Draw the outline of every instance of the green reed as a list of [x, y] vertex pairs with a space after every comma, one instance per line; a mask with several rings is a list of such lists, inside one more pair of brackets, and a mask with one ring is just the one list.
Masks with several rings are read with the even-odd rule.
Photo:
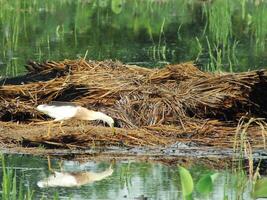
[[265, 50], [266, 42], [265, 42], [267, 34], [267, 25], [266, 27], [267, 21], [267, 8], [266, 3], [261, 3], [258, 5], [256, 5], [252, 11], [252, 35], [255, 40], [256, 48], [260, 50], [260, 51], [264, 51]]
[[[250, 141], [248, 134], [248, 128], [253, 124], [257, 124], [262, 131], [262, 139], [265, 149], [266, 133], [265, 128], [267, 124], [263, 119], [252, 118], [248, 119], [243, 116], [240, 120], [236, 130], [236, 134], [234, 140], [234, 144], [233, 149], [235, 153], [233, 157], [233, 163], [232, 172], [235, 176], [234, 177], [234, 185], [236, 188], [235, 199], [244, 199], [244, 191], [250, 191], [252, 198], [267, 197], [267, 178], [262, 178], [259, 172], [259, 168], [261, 161], [259, 161], [258, 166], [254, 170], [254, 165], [253, 148]], [[245, 160], [247, 160], [247, 166], [243, 165]]]
[[17, 185], [17, 178], [16, 171], [12, 169], [6, 167], [4, 156], [2, 154], [1, 158], [2, 162], [2, 174], [3, 172], [2, 179], [2, 200], [29, 200], [33, 199], [34, 191], [29, 188], [30, 187], [25, 188], [23, 185], [23, 181], [22, 178], [19, 182], [19, 185]]
[[232, 20], [231, 20], [233, 9], [232, 10], [232, 5], [230, 0], [217, 0], [207, 6], [205, 10], [208, 26], [209, 33], [211, 36], [214, 42], [216, 42], [219, 46], [219, 44], [225, 47], [228, 43], [229, 38], [231, 38], [232, 34]]

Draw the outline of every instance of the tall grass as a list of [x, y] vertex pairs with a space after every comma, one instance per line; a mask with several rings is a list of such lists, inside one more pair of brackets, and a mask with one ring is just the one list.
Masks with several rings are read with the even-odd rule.
[[196, 40], [198, 52], [196, 59], [197, 62], [203, 57], [207, 58], [208, 60], [207, 64], [205, 65], [204, 70], [214, 72], [221, 72], [228, 71], [233, 72], [236, 67], [238, 66], [239, 62], [237, 58], [237, 47], [239, 43], [238, 41], [234, 41], [233, 44], [228, 44], [226, 49], [224, 49], [219, 45], [211, 41], [210, 41], [209, 37], [206, 36], [205, 41], [202, 37], [202, 39], [196, 38]]
[[255, 6], [252, 12], [252, 34], [255, 41], [256, 47], [258, 49], [261, 51], [264, 51], [265, 49], [266, 44], [267, 28], [267, 8], [266, 3], [260, 3], [260, 4]]
[[[259, 184], [256, 188], [255, 185], [257, 183], [262, 182], [262, 179], [260, 179], [259, 168], [260, 162], [254, 171], [254, 162], [253, 151], [248, 134], [248, 128], [253, 124], [257, 124], [262, 131], [262, 139], [265, 149], [266, 137], [266, 132], [265, 128], [267, 124], [263, 119], [252, 118], [248, 119], [242, 117], [239, 122], [236, 132], [233, 149], [235, 153], [233, 159], [233, 163], [237, 163], [237, 165], [233, 165], [232, 172], [236, 176], [235, 185], [237, 187], [237, 191], [235, 194], [235, 199], [244, 199], [244, 191], [247, 190], [251, 191], [251, 194], [254, 195], [254, 191], [260, 191], [259, 193], [265, 197], [267, 197], [267, 190], [261, 192], [262, 188], [267, 188], [267, 182]], [[247, 167], [243, 165], [246, 159], [247, 161]], [[246, 177], [248, 172], [248, 178]], [[243, 169], [248, 168], [245, 170]]]
[[34, 199], [34, 191], [29, 188], [30, 187], [25, 188], [23, 185], [23, 180], [21, 179], [19, 180], [19, 184], [18, 186], [18, 182], [16, 174], [16, 171], [15, 171], [12, 169], [6, 167], [5, 162], [4, 156], [2, 154], [1, 158], [2, 162], [2, 174], [3, 172], [2, 181], [2, 200], [30, 200]]
[[[233, 3], [229, 0], [217, 0], [212, 3], [208, 4], [204, 4], [203, 8], [206, 19], [206, 27], [208, 27], [208, 33], [209, 37], [206, 35], [206, 45], [208, 53], [209, 61], [206, 66], [206, 70], [211, 71], [233, 71], [233, 66], [235, 66], [237, 60], [235, 56], [237, 42], [233, 42], [232, 33], [232, 23], [233, 7]], [[206, 29], [204, 29], [204, 34], [205, 36]]]
[[222, 45], [224, 50], [227, 45], [232, 35], [232, 20], [231, 18], [233, 13], [232, 4], [230, 0], [217, 0], [212, 3], [213, 4], [208, 4], [208, 5], [205, 10], [206, 15], [207, 19], [209, 34], [210, 34], [213, 41], [218, 45]]

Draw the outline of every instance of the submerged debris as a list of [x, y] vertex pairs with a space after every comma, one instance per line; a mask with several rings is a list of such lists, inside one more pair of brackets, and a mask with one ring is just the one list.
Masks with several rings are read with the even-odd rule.
[[[131, 65], [126, 65], [119, 62], [107, 61], [87, 61], [82, 59], [78, 60], [65, 60], [61, 62], [47, 62], [41, 63], [31, 62], [27, 65], [28, 73], [24, 76], [2, 80], [0, 90], [0, 121], [10, 121], [24, 123], [19, 125], [2, 122], [4, 129], [0, 134], [1, 138], [13, 137], [3, 133], [8, 133], [6, 126], [14, 126], [18, 134], [24, 136], [17, 140], [29, 144], [46, 144], [48, 148], [85, 148], [93, 145], [100, 146], [120, 145], [137, 146], [169, 145], [179, 141], [186, 142], [192, 141], [200, 145], [204, 145], [224, 147], [232, 147], [235, 139], [236, 129], [239, 120], [243, 115], [248, 119], [252, 117], [264, 119], [267, 115], [267, 94], [267, 70], [262, 70], [240, 73], [215, 74], [201, 71], [191, 63], [168, 65], [161, 69], [149, 69]], [[84, 129], [79, 128], [79, 124], [74, 126], [68, 125], [64, 127], [65, 134], [56, 134], [49, 139], [44, 136], [46, 125], [35, 125], [34, 122], [43, 120], [47, 118], [35, 109], [37, 105], [51, 102], [52, 101], [64, 101], [71, 102], [84, 107], [106, 113], [115, 120], [116, 127], [116, 134], [112, 134], [110, 129], [103, 127], [86, 125]], [[247, 130], [253, 145], [263, 146], [263, 137], [266, 133], [265, 129], [265, 123], [261, 126], [254, 122]], [[25, 134], [20, 130], [24, 128], [30, 130], [32, 134]], [[52, 129], [56, 132], [60, 133], [59, 129]]]

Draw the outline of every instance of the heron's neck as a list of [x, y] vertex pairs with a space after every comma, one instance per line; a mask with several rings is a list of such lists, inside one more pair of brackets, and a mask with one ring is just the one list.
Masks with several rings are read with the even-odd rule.
[[85, 116], [85, 120], [102, 120], [104, 119], [106, 115], [100, 112], [90, 110], [86, 110]]
[[80, 111], [82, 111], [81, 115], [79, 117], [84, 120], [101, 120], [109, 124], [110, 124], [110, 123], [112, 119], [112, 118], [105, 114], [104, 113], [95, 111], [89, 110], [85, 108], [84, 108]]

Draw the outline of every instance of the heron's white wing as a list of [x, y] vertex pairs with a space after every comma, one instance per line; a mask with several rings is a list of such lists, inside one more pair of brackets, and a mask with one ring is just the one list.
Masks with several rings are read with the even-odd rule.
[[47, 108], [47, 112], [50, 117], [55, 118], [56, 121], [65, 120], [69, 119], [75, 116], [76, 113], [79, 107], [75, 106], [68, 105], [64, 106], [48, 105]]
[[75, 103], [70, 102], [56, 101], [52, 101], [47, 105], [59, 107], [62, 106], [68, 106], [77, 107], [80, 106], [75, 104]]

